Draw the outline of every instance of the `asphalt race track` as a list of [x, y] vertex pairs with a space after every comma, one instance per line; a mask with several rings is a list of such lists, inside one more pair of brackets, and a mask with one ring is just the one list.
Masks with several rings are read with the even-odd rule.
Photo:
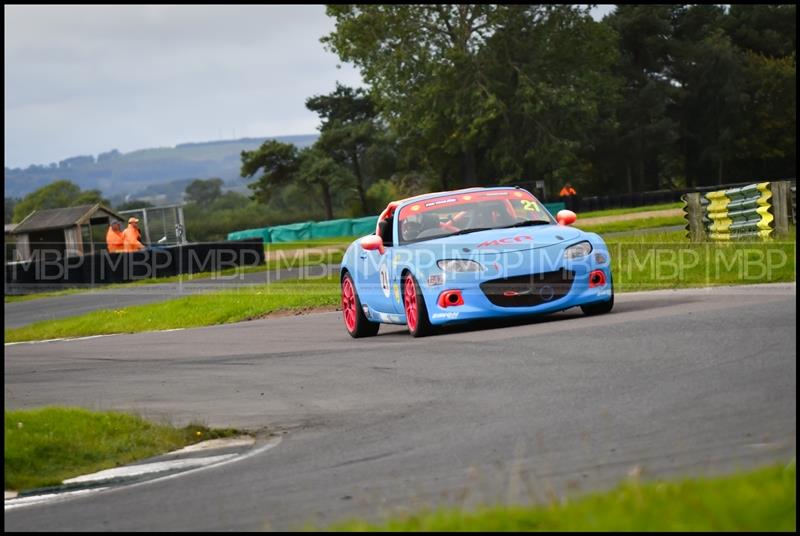
[[375, 519], [388, 512], [428, 506], [545, 500], [554, 493], [578, 493], [612, 486], [632, 472], [645, 478], [722, 473], [772, 462], [789, 462], [796, 452], [796, 288], [795, 284], [619, 294], [612, 314], [584, 318], [578, 308], [536, 320], [448, 330], [442, 335], [414, 340], [400, 327], [383, 327], [376, 338], [355, 340], [347, 336], [339, 313], [293, 316], [189, 330], [5, 346], [5, 408], [22, 408], [53, 404], [128, 410], [181, 425], [196, 419], [214, 426], [233, 426], [285, 435], [277, 447], [242, 461], [163, 481], [103, 492], [53, 503], [5, 510], [5, 530], [273, 530], [300, 528], [308, 521], [323, 524], [357, 515]]
[[303, 277], [316, 277], [337, 271], [339, 265], [320, 265], [303, 267], [235, 274], [210, 278], [201, 278], [183, 282], [123, 286], [107, 289], [100, 289], [68, 295], [8, 303], [4, 304], [5, 328], [17, 328], [39, 321], [56, 319], [83, 314], [101, 309], [113, 309], [168, 300], [198, 293], [249, 285], [267, 284], [275, 281]]

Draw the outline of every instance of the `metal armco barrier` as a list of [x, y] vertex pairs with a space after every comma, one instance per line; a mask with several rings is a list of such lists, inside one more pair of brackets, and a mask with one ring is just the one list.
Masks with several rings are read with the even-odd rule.
[[784, 181], [753, 184], [738, 188], [714, 191], [703, 194], [696, 192], [683, 195], [684, 207], [684, 216], [687, 220], [687, 236], [693, 241], [701, 241], [707, 239], [722, 241], [737, 239], [767, 239], [774, 236], [785, 236], [788, 232], [788, 208], [791, 204], [789, 183]]

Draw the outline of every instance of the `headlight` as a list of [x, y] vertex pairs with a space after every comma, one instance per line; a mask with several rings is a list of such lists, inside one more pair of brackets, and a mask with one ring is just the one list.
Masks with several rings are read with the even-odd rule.
[[477, 262], [469, 260], [438, 260], [437, 264], [439, 268], [447, 272], [479, 272], [484, 271], [484, 267]]
[[565, 249], [564, 254], [564, 258], [569, 260], [578, 258], [586, 256], [590, 254], [592, 250], [591, 244], [587, 241], [583, 241], [573, 245]]

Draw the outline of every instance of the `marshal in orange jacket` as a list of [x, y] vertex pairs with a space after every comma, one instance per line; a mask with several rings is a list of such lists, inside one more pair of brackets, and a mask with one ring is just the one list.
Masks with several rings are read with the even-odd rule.
[[130, 223], [123, 232], [123, 247], [125, 252], [133, 252], [141, 250], [145, 247], [139, 240], [140, 232], [136, 226]]
[[122, 231], [119, 231], [119, 226], [118, 224], [115, 226], [113, 225], [109, 227], [106, 237], [107, 247], [109, 252], [124, 252], [124, 235]]
[[568, 185], [565, 185], [561, 190], [559, 194], [560, 197], [574, 196], [576, 193], [575, 189]]

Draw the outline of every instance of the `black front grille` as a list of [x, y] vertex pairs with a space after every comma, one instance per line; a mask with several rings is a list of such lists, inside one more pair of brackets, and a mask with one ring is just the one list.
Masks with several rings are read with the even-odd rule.
[[491, 302], [495, 305], [503, 307], [530, 307], [554, 301], [568, 294], [574, 281], [574, 272], [564, 269], [557, 271], [490, 280], [481, 284], [480, 288]]

